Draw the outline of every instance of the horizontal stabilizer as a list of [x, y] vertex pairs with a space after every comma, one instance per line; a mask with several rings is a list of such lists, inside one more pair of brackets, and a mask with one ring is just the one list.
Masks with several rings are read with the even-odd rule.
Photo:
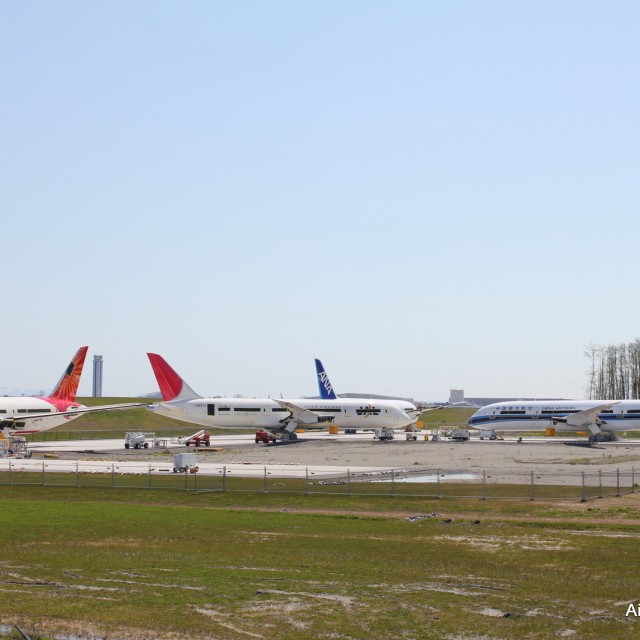
[[[129, 409], [148, 405], [145, 403], [122, 403], [124, 404], [105, 405], [90, 407], [83, 407], [75, 408], [63, 411], [48, 413], [27, 413], [6, 417], [0, 420], [0, 429], [19, 429], [20, 432], [27, 431], [37, 425], [46, 424], [49, 420], [57, 418], [61, 416], [76, 416], [94, 412]], [[36, 430], [41, 432], [41, 428]]]

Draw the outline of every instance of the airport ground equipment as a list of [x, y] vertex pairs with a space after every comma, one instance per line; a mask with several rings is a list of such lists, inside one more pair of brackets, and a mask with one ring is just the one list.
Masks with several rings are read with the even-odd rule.
[[136, 449], [145, 448], [149, 448], [149, 442], [151, 442], [152, 446], [158, 446], [158, 442], [155, 433], [133, 432], [125, 432], [125, 449], [133, 448]]
[[5, 439], [0, 439], [0, 458], [4, 457], [21, 458], [32, 458], [32, 453], [28, 446], [26, 438], [22, 436], [13, 436]]
[[617, 435], [611, 432], [602, 431], [596, 434], [590, 433], [588, 440], [590, 442], [609, 442], [617, 440]]
[[453, 429], [449, 437], [452, 440], [458, 442], [464, 442], [470, 439], [469, 431], [465, 429]]
[[394, 439], [394, 430], [390, 428], [380, 428], [375, 430], [374, 435], [374, 439], [377, 439], [381, 441], [388, 441]]
[[210, 433], [204, 430], [200, 430], [185, 440], [184, 441], [185, 446], [193, 445], [197, 447], [202, 445], [206, 446], [210, 446]]
[[483, 430], [485, 431], [480, 431], [480, 440], [488, 439], [489, 440], [497, 440], [497, 436], [494, 431], [488, 430]]
[[417, 439], [417, 433], [415, 432], [407, 432], [406, 435], [406, 440], [409, 441], [416, 441]]
[[261, 443], [259, 442], [270, 443], [268, 442], [275, 443], [276, 441], [275, 435], [265, 430], [260, 430], [255, 433], [255, 443]]
[[186, 472], [192, 469], [198, 470], [199, 467], [196, 464], [196, 453], [181, 453], [179, 454], [175, 454], [174, 456], [173, 473], [181, 473]]

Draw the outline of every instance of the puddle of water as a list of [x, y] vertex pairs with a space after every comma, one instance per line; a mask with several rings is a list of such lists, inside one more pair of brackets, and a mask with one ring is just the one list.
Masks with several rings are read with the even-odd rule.
[[[434, 483], [438, 481], [438, 477], [435, 473], [431, 475], [404, 477], [395, 479], [396, 483]], [[480, 477], [474, 474], [461, 473], [459, 474], [445, 474], [440, 476], [440, 481], [463, 480], [474, 480]], [[381, 482], [388, 483], [395, 481], [389, 478], [372, 481], [375, 482]]]
[[[57, 636], [53, 636], [54, 640], [104, 640], [103, 638], [72, 635], [65, 635], [59, 636], [55, 635]], [[0, 624], [0, 633], [8, 635], [15, 631], [15, 626], [12, 626]], [[29, 635], [29, 632], [25, 629], [22, 630]], [[17, 631], [16, 636], [17, 638]]]

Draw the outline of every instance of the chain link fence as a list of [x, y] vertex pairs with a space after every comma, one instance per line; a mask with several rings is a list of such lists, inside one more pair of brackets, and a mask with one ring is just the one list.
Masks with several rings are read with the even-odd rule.
[[495, 471], [426, 469], [413, 471], [395, 470], [362, 473], [349, 471], [337, 474], [317, 473], [312, 466], [305, 468], [294, 477], [284, 477], [267, 466], [251, 469], [250, 476], [246, 470], [224, 466], [203, 472], [196, 467], [189, 467], [183, 472], [174, 472], [166, 463], [146, 464], [117, 463], [94, 461], [44, 461], [4, 460], [0, 466], [0, 485], [16, 486], [21, 485], [58, 486], [177, 490], [199, 493], [212, 492], [233, 492], [314, 494], [352, 496], [400, 496], [436, 499], [447, 498], [539, 500], [571, 500], [584, 501], [633, 493], [637, 490], [635, 469], [594, 470], [565, 473], [546, 473], [534, 471], [496, 473]]

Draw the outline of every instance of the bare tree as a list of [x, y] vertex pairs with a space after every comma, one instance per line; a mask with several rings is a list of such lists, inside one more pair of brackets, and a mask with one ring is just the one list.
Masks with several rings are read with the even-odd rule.
[[587, 372], [587, 382], [586, 389], [590, 399], [616, 400], [631, 399], [640, 399], [640, 338], [631, 343], [621, 343], [617, 345], [596, 345], [591, 343], [586, 346], [583, 353], [589, 360], [589, 368]]

